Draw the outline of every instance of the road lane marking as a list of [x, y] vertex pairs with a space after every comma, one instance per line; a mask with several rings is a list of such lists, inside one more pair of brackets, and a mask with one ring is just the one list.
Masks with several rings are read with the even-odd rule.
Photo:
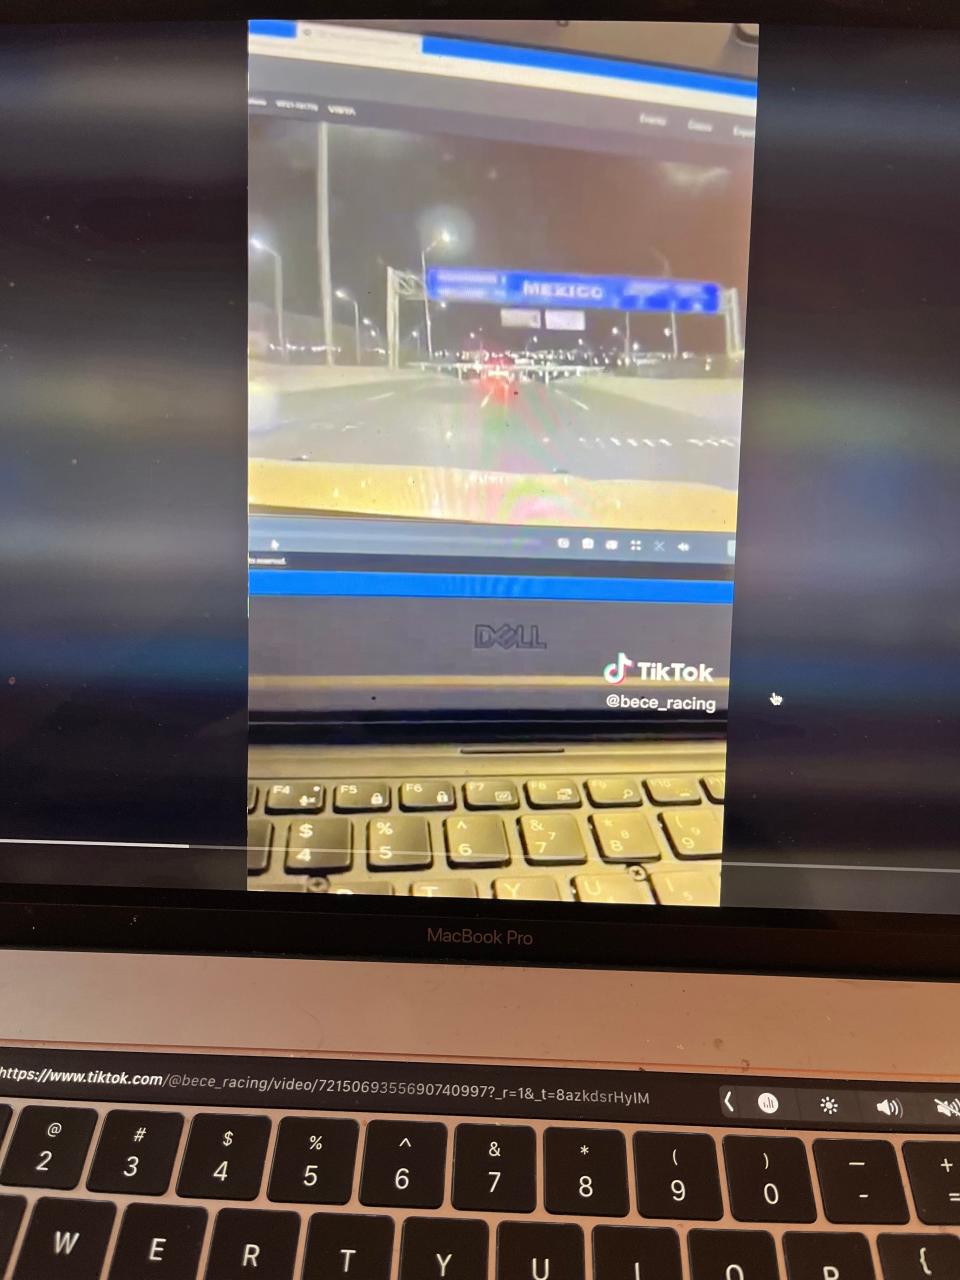
[[636, 448], [639, 447], [636, 440], [631, 437], [627, 437], [628, 442], [631, 446]]
[[359, 429], [358, 424], [354, 424], [346, 423], [341, 428], [341, 433], [353, 430]]
[[492, 397], [492, 391], [485, 396], [481, 403], [481, 408], [485, 408], [489, 402]]
[[612, 443], [621, 448], [621, 441], [619, 438], [611, 436], [610, 439]]
[[396, 395], [396, 391], [388, 391], [367, 398], [367, 402], [374, 402], [381, 401]]
[[560, 389], [556, 389], [555, 394], [559, 395], [573, 403], [582, 410], [589, 412], [590, 410], [590, 406], [575, 397], [568, 392]]

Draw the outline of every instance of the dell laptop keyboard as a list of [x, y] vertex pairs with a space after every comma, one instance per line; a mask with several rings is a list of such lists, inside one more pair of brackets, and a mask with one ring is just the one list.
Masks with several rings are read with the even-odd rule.
[[725, 775], [719, 768], [713, 772], [689, 772], [461, 777], [293, 778], [251, 780], [248, 791], [248, 883], [253, 889], [515, 900], [571, 900], [600, 903], [718, 906]]

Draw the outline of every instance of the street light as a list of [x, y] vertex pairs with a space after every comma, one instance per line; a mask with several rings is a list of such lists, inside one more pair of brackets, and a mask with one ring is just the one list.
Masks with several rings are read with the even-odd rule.
[[283, 286], [283, 268], [281, 255], [275, 250], [256, 237], [251, 237], [249, 241], [249, 247], [256, 252], [264, 253], [272, 257], [274, 261], [274, 306], [276, 317], [277, 340], [283, 362], [287, 362], [288, 354], [285, 340]]
[[[677, 318], [675, 310], [671, 309], [670, 313], [670, 327], [664, 330], [664, 335], [672, 338], [673, 359], [677, 359], [679, 352], [679, 347], [677, 327]], [[666, 278], [672, 277], [673, 273], [670, 263], [665, 254], [655, 246], [649, 245], [649, 250], [660, 261], [662, 275]]]
[[422, 285], [423, 293], [425, 325], [429, 359], [433, 359], [432, 323], [427, 292], [427, 255], [441, 245], [449, 245], [453, 243], [454, 237], [448, 229], [442, 228], [429, 244], [421, 248]]
[[355, 298], [345, 290], [339, 288], [335, 290], [335, 297], [352, 305], [355, 316], [355, 358], [357, 365], [361, 365], [361, 349], [359, 305]]

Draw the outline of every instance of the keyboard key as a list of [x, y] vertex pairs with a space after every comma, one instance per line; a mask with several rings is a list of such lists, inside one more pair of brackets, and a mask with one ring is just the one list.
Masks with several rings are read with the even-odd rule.
[[960, 1142], [912, 1141], [904, 1143], [903, 1154], [918, 1216], [924, 1223], [960, 1225]]
[[267, 1197], [274, 1201], [316, 1204], [344, 1204], [350, 1199], [358, 1140], [359, 1126], [355, 1120], [320, 1117], [315, 1119], [287, 1117], [280, 1120]]
[[247, 1273], [258, 1274], [271, 1280], [293, 1280], [299, 1233], [299, 1215], [289, 1211], [234, 1209], [220, 1210], [216, 1218], [204, 1280], [236, 1280]]
[[476, 779], [467, 782], [464, 787], [464, 799], [467, 807], [474, 810], [489, 809], [515, 809], [519, 807], [519, 792], [515, 783], [507, 779], [493, 778], [491, 779]]
[[580, 1226], [569, 1224], [543, 1224], [506, 1222], [500, 1224], [497, 1234], [496, 1280], [585, 1280], [585, 1267], [583, 1234]]
[[582, 801], [577, 783], [572, 779], [563, 777], [557, 778], [545, 778], [528, 780], [525, 787], [528, 801], [531, 806], [537, 808], [557, 808], [580, 807]]
[[690, 859], [719, 857], [722, 852], [723, 822], [722, 810], [704, 807], [696, 812], [667, 811], [659, 815], [677, 857]]
[[98, 1113], [91, 1109], [29, 1105], [21, 1110], [0, 1174], [0, 1182], [7, 1185], [72, 1189], [79, 1181]]
[[536, 1175], [536, 1139], [534, 1130], [526, 1126], [461, 1124], [455, 1130], [452, 1203], [458, 1210], [528, 1213], [535, 1209], [537, 1200]]
[[269, 868], [274, 829], [271, 821], [261, 818], [255, 818], [248, 821], [247, 828], [247, 874], [258, 875], [262, 874]]
[[452, 866], [505, 866], [511, 861], [502, 819], [492, 815], [449, 818], [444, 821], [445, 836], [448, 860]]
[[635, 778], [624, 776], [611, 776], [589, 779], [586, 783], [586, 790], [591, 803], [597, 807], [628, 807], [641, 805], [642, 801], [640, 788]]
[[742, 1280], [780, 1280], [773, 1237], [767, 1233], [759, 1231], [715, 1230], [692, 1230], [688, 1236], [691, 1280]]
[[575, 894], [578, 901], [599, 903], [633, 905], [652, 905], [655, 900], [649, 886], [646, 881], [625, 873], [618, 874], [582, 875], [574, 877], [573, 882]]
[[247, 792], [247, 802], [248, 800], [247, 810], [248, 814], [254, 813], [257, 805], [259, 796], [259, 790], [256, 784], [248, 783]]
[[814, 1142], [814, 1153], [825, 1214], [832, 1223], [906, 1223], [908, 1216], [907, 1207], [894, 1148], [888, 1141], [821, 1139]]
[[519, 820], [526, 861], [534, 865], [582, 864], [587, 861], [587, 853], [577, 819], [573, 815], [563, 814], [554, 815], [540, 814], [536, 816], [526, 815]]
[[452, 878], [443, 880], [418, 880], [410, 886], [411, 896], [429, 897], [476, 898], [478, 894], [477, 886], [473, 881], [463, 878]]
[[446, 781], [417, 781], [402, 784], [400, 791], [400, 807], [406, 810], [448, 810], [456, 807], [456, 790], [452, 784]]
[[321, 875], [327, 872], [349, 870], [353, 863], [351, 821], [344, 817], [327, 817], [291, 823], [288, 831], [285, 870], [288, 874], [302, 874]]
[[638, 1208], [643, 1217], [653, 1218], [717, 1220], [722, 1216], [722, 1207], [718, 1165], [713, 1139], [707, 1134], [639, 1132], [634, 1137]]
[[274, 814], [302, 813], [307, 814], [317, 814], [322, 811], [324, 799], [324, 789], [323, 784], [296, 780], [275, 783], [270, 786], [266, 794], [265, 809], [267, 813]]
[[362, 882], [342, 882], [338, 881], [331, 884], [327, 892], [334, 895], [354, 895], [389, 896], [394, 894], [394, 888], [392, 884], [383, 881], [379, 882], [366, 881]]
[[601, 855], [607, 862], [638, 862], [659, 860], [662, 854], [647, 814], [638, 813], [611, 815], [592, 815], [591, 822]]
[[682, 1280], [681, 1250], [677, 1233], [669, 1228], [650, 1228], [599, 1226], [593, 1232], [594, 1280], [638, 1280]]
[[528, 876], [516, 878], [499, 878], [494, 880], [493, 885], [494, 898], [505, 900], [560, 900], [560, 891], [553, 878]]
[[0, 1275], [5, 1275], [7, 1266], [27, 1202], [24, 1197], [12, 1195], [0, 1195]]
[[352, 813], [357, 812], [368, 812], [389, 809], [391, 796], [390, 787], [382, 781], [356, 782], [337, 785], [334, 792], [334, 809], [338, 812]]
[[433, 862], [428, 821], [420, 816], [392, 816], [371, 820], [368, 825], [367, 842], [367, 867], [372, 871], [428, 869]]
[[177, 1186], [178, 1196], [214, 1199], [253, 1200], [259, 1192], [271, 1123], [267, 1117], [208, 1113], [196, 1115], [192, 1122]]
[[[790, 1232], [784, 1235], [783, 1242], [789, 1280], [847, 1280], [874, 1280], [874, 1271], [868, 1244], [864, 1236], [852, 1233]], [[897, 1272], [897, 1280], [902, 1280], [907, 1273]]]
[[12, 1114], [12, 1108], [6, 1104], [0, 1104], [0, 1141], [2, 1141], [10, 1121]]
[[109, 1202], [45, 1197], [37, 1202], [28, 1226], [13, 1275], [13, 1280], [99, 1280], [115, 1214], [115, 1206]]
[[360, 1199], [363, 1204], [423, 1208], [435, 1208], [442, 1203], [444, 1190], [446, 1127], [439, 1123], [372, 1120], [368, 1123], [361, 1181]]
[[408, 1218], [404, 1224], [401, 1242], [399, 1280], [487, 1280], [488, 1230], [486, 1223], [472, 1220], [434, 1218]]
[[383, 1216], [349, 1215], [319, 1213], [312, 1216], [309, 1222], [302, 1280], [333, 1280], [342, 1276], [347, 1280], [390, 1280], [394, 1231], [393, 1219]]
[[[880, 1234], [877, 1243], [884, 1280], [956, 1280], [960, 1275], [960, 1239], [956, 1235], [940, 1234]], [[865, 1269], [861, 1272], [865, 1279], [872, 1278], [873, 1272]], [[860, 1272], [851, 1272], [855, 1280], [860, 1280]]]
[[701, 804], [702, 800], [696, 776], [677, 774], [647, 777], [644, 781], [644, 786], [651, 801], [658, 805]]
[[801, 1139], [789, 1137], [757, 1137], [728, 1135], [722, 1140], [732, 1214], [736, 1219], [748, 1222], [814, 1222], [816, 1213], [805, 1147]]
[[161, 1195], [168, 1189], [184, 1119], [177, 1113], [145, 1112], [116, 1110], [109, 1113], [104, 1123], [87, 1183], [88, 1189], [99, 1192], [112, 1192], [145, 1195]]
[[124, 1212], [108, 1280], [129, 1280], [133, 1277], [147, 1276], [151, 1280], [195, 1280], [207, 1222], [207, 1213], [203, 1208], [147, 1204], [133, 1204]]
[[702, 870], [678, 868], [671, 871], [652, 869], [649, 876], [650, 883], [660, 905], [675, 906], [720, 906], [720, 869]]
[[568, 1215], [625, 1216], [629, 1208], [626, 1162], [626, 1148], [623, 1135], [617, 1130], [594, 1129], [548, 1128], [544, 1135], [544, 1151], [545, 1205], [548, 1212]]
[[725, 773], [715, 773], [703, 777], [701, 781], [708, 798], [715, 803], [723, 803], [725, 799]]

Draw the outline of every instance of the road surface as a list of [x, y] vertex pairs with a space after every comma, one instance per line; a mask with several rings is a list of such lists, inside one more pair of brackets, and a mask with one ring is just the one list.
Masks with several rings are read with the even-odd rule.
[[582, 385], [577, 378], [522, 383], [504, 394], [479, 381], [459, 382], [452, 376], [430, 375], [420, 379], [337, 388], [273, 392], [257, 409], [261, 425], [255, 424], [250, 437], [250, 457], [370, 464], [392, 464], [531, 474], [568, 474], [591, 479], [659, 480], [709, 484], [732, 490], [737, 486], [739, 433], [738, 413], [721, 422]]

